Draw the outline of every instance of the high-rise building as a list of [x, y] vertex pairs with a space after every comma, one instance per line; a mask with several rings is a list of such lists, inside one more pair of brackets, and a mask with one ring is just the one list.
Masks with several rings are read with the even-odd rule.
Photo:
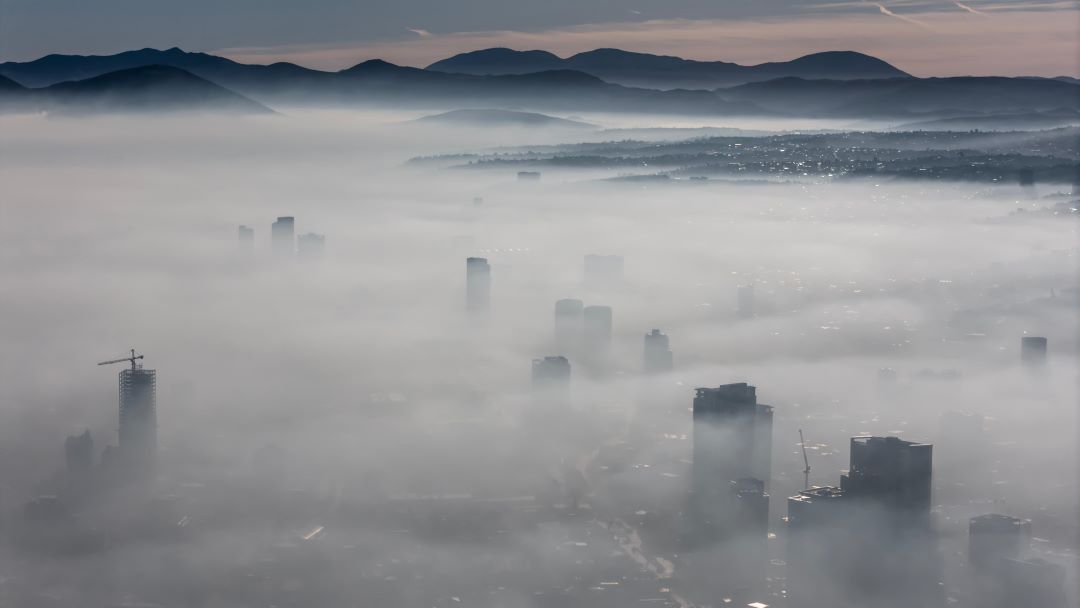
[[487, 259], [476, 257], [468, 257], [466, 267], [466, 310], [473, 313], [479, 313], [488, 312], [490, 305], [491, 269]]
[[272, 251], [274, 255], [283, 258], [292, 257], [295, 253], [296, 248], [294, 234], [295, 234], [294, 217], [290, 216], [283, 216], [278, 218], [272, 225], [271, 230]]
[[624, 260], [622, 256], [614, 255], [605, 255], [589, 254], [584, 256], [584, 280], [587, 285], [595, 287], [603, 287], [616, 285], [622, 281], [624, 276]]
[[124, 466], [134, 471], [153, 472], [156, 463], [157, 449], [156, 385], [156, 371], [137, 366], [131, 369], [124, 369], [119, 374], [119, 456]]
[[853, 437], [850, 443], [850, 467], [848, 472], [841, 476], [841, 487], [849, 498], [871, 503], [885, 510], [903, 525], [918, 523], [928, 524], [932, 493], [932, 445], [907, 441], [891, 437]]
[[756, 387], [743, 383], [735, 383], [712, 388], [697, 388], [693, 404], [693, 473], [695, 492], [702, 494], [712, 494], [726, 490], [731, 482], [746, 478], [759, 479], [766, 490], [769, 486], [771, 458], [773, 407], [757, 403]]
[[594, 305], [583, 307], [583, 335], [585, 348], [592, 354], [605, 354], [610, 347], [612, 339], [612, 307]]
[[742, 285], [737, 288], [737, 315], [742, 318], [752, 318], [755, 314], [755, 302], [754, 287], [751, 283], [750, 285]]
[[572, 299], [562, 299], [555, 302], [555, 341], [558, 348], [561, 352], [572, 353], [579, 345], [583, 328], [583, 316], [584, 306], [582, 300]]
[[297, 257], [302, 261], [314, 261], [322, 258], [325, 247], [325, 236], [320, 234], [310, 233], [297, 236]]
[[645, 373], [657, 373], [670, 372], [673, 368], [673, 355], [669, 348], [669, 338], [658, 329], [652, 329], [644, 338], [643, 369]]
[[244, 225], [240, 225], [238, 228], [238, 243], [240, 250], [246, 252], [254, 251], [254, 229]]
[[1031, 520], [1024, 520], [1000, 514], [987, 514], [971, 518], [969, 522], [969, 561], [976, 569], [983, 569], [994, 566], [1001, 559], [1019, 559], [1026, 554], [1031, 541]]
[[1030, 555], [1031, 522], [1004, 515], [988, 514], [972, 518], [969, 523], [969, 562], [971, 566], [972, 605], [994, 608], [1011, 608], [1017, 606], [1035, 606], [1050, 608], [1062, 608], [1066, 603], [1064, 567]]
[[553, 390], [559, 392], [568, 391], [571, 374], [571, 367], [569, 362], [564, 356], [547, 356], [541, 359], [533, 359], [532, 364], [532, 384], [534, 389], [541, 390]]
[[1044, 337], [1028, 336], [1021, 337], [1021, 360], [1024, 365], [1030, 369], [1038, 369], [1046, 366], [1048, 340]]
[[826, 608], [855, 605], [896, 608], [928, 608], [942, 605], [940, 559], [929, 524], [932, 445], [900, 440], [895, 437], [857, 437], [852, 439], [849, 472], [841, 477], [841, 487], [810, 488], [788, 499], [788, 528], [787, 591], [792, 605], [802, 608]]
[[66, 467], [69, 474], [74, 475], [81, 475], [86, 473], [93, 468], [94, 461], [93, 442], [89, 429], [80, 435], [67, 437], [65, 441], [65, 455]]

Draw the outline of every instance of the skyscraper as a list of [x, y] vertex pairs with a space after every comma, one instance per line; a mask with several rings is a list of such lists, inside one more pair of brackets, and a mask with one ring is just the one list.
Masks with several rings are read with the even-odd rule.
[[1007, 558], [1016, 559], [1023, 557], [1031, 541], [1031, 521], [998, 514], [987, 514], [971, 518], [969, 522], [969, 561], [976, 569], [984, 569], [992, 566], [999, 560]]
[[325, 247], [325, 236], [313, 233], [307, 233], [297, 237], [297, 257], [302, 261], [314, 261], [322, 258]]
[[466, 310], [472, 313], [483, 313], [488, 311], [490, 304], [491, 270], [486, 258], [468, 257], [466, 267]]
[[710, 594], [735, 599], [735, 605], [746, 605], [761, 592], [765, 577], [769, 498], [766, 489], [770, 475], [771, 457], [772, 407], [757, 403], [755, 387], [738, 382], [714, 388], [697, 388], [693, 405], [693, 449], [691, 502], [688, 506], [689, 545], [686, 550], [702, 550], [701, 559], [709, 572]]
[[569, 362], [564, 356], [547, 356], [541, 359], [533, 359], [532, 364], [532, 387], [537, 390], [553, 390], [557, 392], [563, 392], [568, 391], [571, 374], [571, 367]]
[[801, 492], [788, 500], [788, 552], [787, 567], [788, 595], [793, 605], [802, 608], [829, 608], [852, 605], [898, 608], [927, 608], [940, 606], [944, 600], [939, 583], [941, 576], [940, 560], [929, 523], [932, 445], [901, 440], [896, 437], [856, 437], [851, 440], [850, 472], [841, 476], [841, 487], [816, 487]]
[[598, 355], [605, 354], [610, 347], [612, 339], [612, 320], [613, 314], [611, 306], [584, 306], [583, 313], [583, 330], [584, 346], [591, 354]]
[[65, 460], [68, 473], [72, 475], [83, 475], [92, 469], [94, 461], [93, 442], [90, 432], [87, 430], [79, 436], [69, 436], [65, 441]]
[[119, 454], [123, 464], [131, 470], [152, 473], [156, 464], [157, 448], [156, 387], [156, 370], [143, 369], [140, 365], [130, 369], [124, 369], [119, 374]]
[[240, 250], [246, 252], [251, 252], [254, 248], [254, 229], [244, 225], [240, 225], [238, 228], [238, 245]]
[[1029, 369], [1035, 370], [1043, 368], [1046, 365], [1048, 341], [1046, 337], [1027, 336], [1021, 337], [1021, 362]]
[[1004, 515], [988, 514], [972, 518], [969, 523], [969, 560], [972, 585], [973, 605], [995, 608], [1011, 608], [1017, 606], [1036, 606], [1048, 608], [1062, 608], [1066, 603], [1065, 584], [1065, 570], [1061, 565], [1030, 556], [1031, 522]]
[[572, 299], [562, 299], [555, 302], [555, 321], [554, 332], [556, 345], [560, 352], [571, 353], [579, 346], [583, 325], [583, 316], [584, 306], [582, 300]]
[[275, 256], [283, 258], [287, 258], [295, 255], [294, 222], [293, 216], [283, 216], [278, 218], [272, 225], [271, 229], [272, 251]]
[[848, 473], [841, 476], [841, 487], [849, 498], [871, 503], [885, 510], [901, 524], [908, 525], [916, 523], [927, 525], [931, 504], [932, 476], [932, 445], [907, 441], [891, 437], [853, 437], [850, 442], [850, 467]]
[[669, 340], [667, 335], [661, 333], [659, 329], [654, 329], [649, 333], [645, 335], [644, 340], [643, 369], [645, 373], [657, 373], [668, 372], [673, 369], [673, 355], [669, 348]]
[[730, 483], [746, 478], [759, 479], [767, 490], [770, 478], [773, 410], [771, 406], [757, 403], [756, 387], [743, 383], [735, 383], [712, 388], [697, 388], [693, 404], [693, 473], [695, 492], [707, 494], [725, 490]]

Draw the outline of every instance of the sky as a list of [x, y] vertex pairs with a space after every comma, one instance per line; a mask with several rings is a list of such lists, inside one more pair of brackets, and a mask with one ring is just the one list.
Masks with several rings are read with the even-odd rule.
[[184, 2], [161, 0], [0, 0], [0, 61], [27, 61], [49, 53], [106, 54], [135, 48], [179, 46], [185, 50], [215, 52], [243, 61], [268, 62], [283, 60], [323, 69], [340, 69], [377, 56], [401, 64], [422, 66], [454, 53], [488, 47], [543, 48], [564, 55], [600, 47], [615, 47], [701, 59], [754, 63], [787, 59], [823, 50], [855, 50], [875, 55], [919, 76], [977, 75], [1080, 75], [1080, 3], [1073, 1], [1013, 0], [891, 0], [886, 2], [801, 0], [670, 0], [660, 3], [607, 0], [552, 0], [529, 4], [499, 0], [367, 0], [313, 0], [306, 2], [287, 0], [188, 0]]

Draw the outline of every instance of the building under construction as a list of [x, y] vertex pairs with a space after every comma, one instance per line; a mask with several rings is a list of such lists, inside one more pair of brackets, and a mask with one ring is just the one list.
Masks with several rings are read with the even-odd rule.
[[132, 367], [119, 371], [119, 455], [124, 466], [135, 472], [153, 473], [155, 467], [157, 450], [156, 385], [156, 370], [146, 369], [135, 361], [144, 357], [132, 350], [130, 357], [99, 363], [99, 365], [122, 362], [129, 362]]

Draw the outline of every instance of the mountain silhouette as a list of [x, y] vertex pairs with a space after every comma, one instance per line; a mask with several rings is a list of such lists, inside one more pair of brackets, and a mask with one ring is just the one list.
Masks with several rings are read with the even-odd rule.
[[443, 124], [453, 126], [483, 127], [560, 128], [581, 129], [596, 128], [593, 125], [583, 122], [559, 118], [538, 113], [514, 111], [498, 109], [460, 109], [439, 114], [421, 117], [412, 122]]
[[[267, 110], [259, 105], [382, 106], [438, 111], [480, 107], [533, 112], [629, 112], [721, 116], [739, 115], [901, 119], [908, 122], [963, 116], [1013, 115], [1080, 106], [1080, 85], [1069, 79], [983, 77], [915, 78], [871, 56], [850, 52], [817, 53], [789, 61], [746, 66], [722, 62], [699, 62], [673, 57], [601, 48], [564, 59], [547, 52], [489, 49], [462, 54], [421, 69], [375, 59], [335, 72], [314, 70], [288, 63], [250, 65], [203, 53], [190, 53], [175, 48], [165, 50], [145, 49], [106, 56], [50, 55], [27, 63], [0, 63], [0, 110], [25, 109], [30, 98], [58, 110], [82, 103], [102, 108], [206, 108]], [[472, 69], [477, 74], [443, 69]], [[883, 72], [891, 77], [865, 77]], [[719, 81], [741, 83], [711, 86]], [[794, 70], [803, 76], [785, 75]]]
[[271, 113], [270, 109], [245, 97], [183, 70], [168, 66], [153, 65], [121, 70], [79, 81], [61, 83], [33, 91], [38, 100], [47, 111], [64, 113], [179, 111], [224, 111], [244, 113]]
[[503, 48], [493, 48], [456, 55], [429, 65], [427, 70], [478, 75], [520, 74], [553, 69], [570, 69], [582, 71], [612, 83], [661, 89], [684, 88], [709, 89], [784, 77], [846, 79], [878, 79], [910, 76], [886, 62], [871, 56], [851, 51], [835, 51], [812, 54], [785, 62], [774, 62], [748, 66], [719, 61], [695, 61], [678, 57], [639, 53], [607, 48], [580, 53], [563, 59], [545, 51], [519, 51]]
[[747, 102], [779, 113], [821, 117], [897, 117], [926, 115], [949, 116], [968, 115], [972, 113], [1018, 113], [1077, 107], [1080, 102], [1080, 85], [1052, 79], [990, 77], [955, 77], [951, 78], [905, 78], [878, 80], [808, 80], [796, 78], [783, 78], [717, 90], [718, 95], [728, 100]]

